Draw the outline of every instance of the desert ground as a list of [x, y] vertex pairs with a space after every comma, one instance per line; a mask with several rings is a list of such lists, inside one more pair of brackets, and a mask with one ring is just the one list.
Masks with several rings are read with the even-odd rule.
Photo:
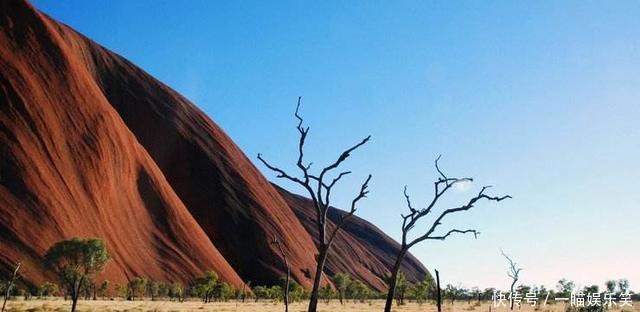
[[[136, 312], [159, 311], [165, 312], [190, 311], [242, 312], [279, 312], [284, 311], [284, 304], [267, 301], [253, 302], [236, 302], [212, 303], [204, 304], [198, 301], [173, 302], [167, 301], [150, 301], [98, 300], [96, 301], [79, 301], [78, 306], [78, 311], [83, 312], [120, 311]], [[70, 302], [59, 299], [49, 300], [17, 300], [9, 301], [7, 311], [12, 312], [26, 311], [31, 312], [52, 311], [61, 312], [70, 310]], [[385, 302], [381, 300], [373, 300], [363, 303], [355, 303], [351, 301], [341, 306], [337, 300], [327, 304], [323, 302], [319, 306], [319, 311], [326, 312], [335, 312], [344, 311], [351, 312], [382, 311]], [[483, 302], [482, 304], [461, 302], [453, 305], [447, 304], [443, 306], [443, 310], [448, 312], [459, 311], [479, 311], [505, 312], [509, 310], [503, 307], [495, 308], [491, 302]], [[394, 311], [403, 312], [436, 311], [435, 305], [431, 303], [420, 304], [411, 302], [399, 307], [395, 306]], [[562, 303], [537, 307], [523, 306], [515, 311], [522, 312], [536, 311], [545, 312], [556, 312], [565, 311], [565, 307]], [[289, 312], [301, 312], [306, 311], [306, 303], [301, 302], [290, 305]], [[636, 312], [640, 311], [640, 305], [636, 305], [632, 308], [626, 308], [622, 311]], [[621, 311], [620, 307], [608, 311]]]

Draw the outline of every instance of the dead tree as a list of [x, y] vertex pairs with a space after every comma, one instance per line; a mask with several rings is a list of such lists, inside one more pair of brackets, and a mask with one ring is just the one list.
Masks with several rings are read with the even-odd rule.
[[435, 270], [436, 278], [437, 294], [437, 311], [440, 312], [441, 312], [441, 301], [442, 303], [441, 290], [440, 284], [439, 271], [437, 270]]
[[271, 243], [277, 246], [279, 251], [280, 252], [284, 262], [286, 269], [286, 276], [285, 281], [284, 294], [285, 312], [288, 312], [289, 299], [290, 273], [290, 268], [287, 257], [281, 244], [279, 240], [274, 236], [274, 238]]
[[[509, 263], [509, 271], [507, 271], [507, 275], [512, 279], [512, 282], [510, 288], [510, 295], [513, 296], [514, 291], [516, 283], [517, 282], [519, 278], [519, 274], [522, 270], [522, 268], [517, 267], [517, 263], [516, 263], [506, 254], [501, 249], [501, 254], [506, 258]], [[514, 300], [509, 300], [511, 301], [510, 306], [510, 310], [513, 310], [514, 304]]]
[[4, 312], [6, 305], [7, 300], [10, 295], [11, 290], [18, 276], [20, 267], [21, 267], [21, 263], [19, 262], [18, 262], [12, 276], [7, 283], [4, 296], [4, 299], [2, 307], [1, 312]]
[[349, 211], [342, 215], [332, 228], [327, 229], [327, 215], [330, 205], [330, 197], [333, 187], [345, 176], [351, 173], [351, 171], [343, 171], [330, 177], [332, 171], [338, 168], [350, 155], [354, 151], [365, 144], [370, 140], [370, 135], [358, 143], [342, 152], [335, 161], [315, 174], [310, 173], [311, 163], [306, 164], [304, 160], [304, 146], [310, 127], [303, 127], [303, 118], [299, 115], [299, 111], [301, 98], [299, 96], [294, 116], [299, 121], [296, 128], [300, 135], [298, 147], [298, 157], [296, 165], [303, 177], [288, 174], [283, 170], [270, 164], [258, 153], [258, 159], [268, 168], [277, 173], [277, 177], [287, 179], [302, 186], [308, 193], [314, 205], [316, 216], [315, 224], [318, 230], [317, 248], [318, 250], [317, 263], [313, 286], [310, 297], [308, 312], [313, 312], [317, 311], [318, 295], [322, 275], [328, 253], [337, 234], [347, 220], [353, 216], [357, 209], [357, 203], [368, 195], [368, 184], [372, 175], [368, 176], [361, 186], [358, 194], [353, 198]]
[[461, 206], [447, 209], [442, 212], [435, 220], [425, 233], [409, 241], [408, 234], [415, 227], [418, 221], [430, 214], [437, 204], [439, 199], [457, 183], [468, 182], [472, 182], [473, 178], [457, 178], [447, 177], [440, 169], [438, 163], [440, 156], [435, 161], [435, 167], [439, 175], [438, 179], [434, 183], [434, 196], [427, 206], [422, 208], [414, 208], [407, 192], [407, 187], [404, 188], [404, 195], [409, 211], [407, 215], [402, 214], [402, 237], [401, 246], [392, 269], [390, 282], [384, 312], [390, 312], [395, 294], [396, 286], [396, 279], [402, 263], [409, 249], [417, 244], [426, 240], [444, 240], [452, 234], [456, 233], [459, 234], [472, 233], [476, 239], [479, 232], [473, 229], [462, 230], [456, 229], [452, 229], [444, 234], [434, 234], [434, 233], [445, 217], [450, 214], [469, 210], [481, 199], [498, 202], [511, 197], [507, 195], [501, 197], [497, 197], [486, 195], [485, 192], [491, 186], [483, 186], [478, 194], [473, 197], [467, 202]]

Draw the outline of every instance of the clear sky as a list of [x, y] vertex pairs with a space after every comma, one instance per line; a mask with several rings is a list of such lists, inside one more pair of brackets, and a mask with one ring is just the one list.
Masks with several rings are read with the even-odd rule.
[[[296, 135], [292, 114], [297, 96], [303, 96], [302, 112], [311, 128], [308, 143], [308, 158], [318, 165], [331, 160], [344, 148], [371, 133], [373, 139], [344, 165], [355, 173], [341, 185], [335, 201], [344, 207], [367, 173], [372, 173], [371, 192], [358, 213], [397, 239], [400, 233], [400, 213], [406, 210], [401, 188], [407, 184], [416, 204], [430, 200], [435, 173], [432, 161], [442, 153], [441, 167], [451, 176], [473, 176], [479, 184], [494, 184], [493, 193], [513, 195], [513, 199], [499, 204], [483, 202], [470, 212], [450, 218], [440, 228], [476, 228], [482, 233], [477, 240], [467, 236], [421, 244], [411, 251], [429, 268], [439, 268], [444, 283], [484, 287], [508, 287], [507, 264], [498, 251], [502, 248], [523, 267], [522, 282], [553, 286], [564, 276], [580, 285], [601, 284], [607, 279], [630, 278], [632, 289], [640, 290], [639, 248], [640, 196], [639, 186], [640, 161], [640, 2], [634, 1], [293, 1], [289, 2], [245, 1], [72, 1], [36, 0], [34, 5], [129, 59], [193, 101], [225, 130], [254, 162], [259, 151], [273, 163], [294, 170]], [[470, 197], [476, 189], [452, 193], [447, 205]], [[301, 193], [295, 185], [277, 181], [289, 189]], [[257, 165], [272, 180], [275, 175]]]

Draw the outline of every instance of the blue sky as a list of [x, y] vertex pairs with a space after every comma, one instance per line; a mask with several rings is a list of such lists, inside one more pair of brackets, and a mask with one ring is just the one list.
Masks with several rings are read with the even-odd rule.
[[[293, 112], [297, 96], [303, 96], [302, 112], [311, 128], [306, 155], [317, 165], [331, 161], [344, 148], [371, 134], [373, 139], [344, 165], [355, 172], [335, 194], [335, 203], [345, 207], [367, 173], [372, 173], [371, 193], [358, 213], [397, 239], [400, 233], [400, 213], [406, 210], [401, 190], [406, 183], [416, 204], [430, 200], [435, 173], [432, 160], [442, 153], [441, 167], [450, 175], [476, 177], [477, 185], [492, 184], [494, 194], [511, 194], [514, 198], [501, 204], [483, 203], [470, 212], [449, 218], [441, 229], [474, 227], [482, 233], [476, 241], [470, 237], [452, 237], [445, 242], [426, 242], [411, 251], [429, 267], [439, 269], [444, 283], [486, 287], [508, 287], [507, 264], [498, 251], [502, 248], [523, 266], [522, 282], [552, 286], [563, 276], [583, 286], [613, 278], [630, 278], [632, 289], [640, 289], [639, 249], [640, 193], [637, 189], [640, 171], [640, 107], [640, 32], [640, 2], [550, 1], [463, 1], [421, 2], [342, 1], [304, 2], [192, 1], [176, 3], [165, 1], [36, 1], [35, 6], [129, 59], [193, 101], [225, 130], [254, 162], [259, 151], [273, 163], [294, 170], [296, 136]], [[473, 195], [469, 192], [454, 192], [444, 204], [455, 204]], [[303, 192], [293, 184], [277, 181], [292, 191]], [[258, 165], [270, 179], [275, 176]]]

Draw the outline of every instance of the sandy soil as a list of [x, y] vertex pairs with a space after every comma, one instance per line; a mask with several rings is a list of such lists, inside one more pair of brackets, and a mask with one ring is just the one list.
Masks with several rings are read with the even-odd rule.
[[[240, 303], [242, 302], [211, 303], [205, 304], [198, 301], [177, 302], [161, 301], [124, 301], [120, 300], [108, 301], [79, 301], [78, 306], [78, 311], [83, 312], [121, 311], [136, 312], [159, 311], [163, 312], [192, 311], [241, 312], [253, 312], [257, 311], [272, 312], [279, 312], [284, 311], [284, 304], [265, 301]], [[49, 300], [16, 300], [8, 302], [8, 312], [26, 311], [33, 312], [41, 312], [52, 311], [61, 312], [70, 310], [70, 302], [59, 299]], [[373, 300], [365, 303], [355, 303], [351, 302], [341, 305], [335, 300], [328, 304], [323, 302], [319, 306], [319, 311], [328, 312], [346, 311], [351, 312], [382, 311], [385, 303], [381, 300]], [[480, 305], [474, 304], [469, 305], [461, 302], [452, 306], [448, 304], [444, 306], [444, 311], [448, 312], [461, 311], [479, 311], [505, 312], [509, 309], [492, 307], [492, 302], [486, 302]], [[401, 307], [394, 307], [394, 311], [410, 312], [427, 311], [432, 312], [436, 311], [435, 305], [426, 303], [421, 305], [414, 303], [409, 303]], [[520, 307], [516, 312], [531, 312], [535, 311], [546, 312], [557, 312], [564, 311], [564, 307], [561, 303], [552, 305], [542, 306], [537, 309], [527, 306]], [[306, 311], [306, 303], [293, 303], [288, 311], [295, 312], [301, 312]], [[623, 311], [631, 311], [636, 312], [640, 311], [640, 304], [636, 304], [632, 309], [627, 308]], [[620, 311], [619, 307], [608, 311]]]

